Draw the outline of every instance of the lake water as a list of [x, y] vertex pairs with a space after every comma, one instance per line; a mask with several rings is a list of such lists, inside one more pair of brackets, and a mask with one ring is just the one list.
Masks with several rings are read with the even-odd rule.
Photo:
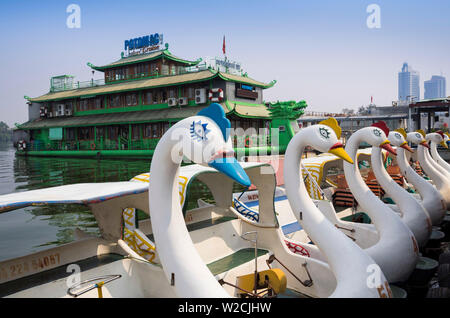
[[[89, 159], [46, 157], [32, 157], [16, 156], [14, 147], [0, 146], [0, 195], [11, 193], [77, 183], [92, 183], [126, 181], [139, 174], [149, 172], [151, 160], [123, 159], [118, 160], [106, 159]], [[98, 227], [95, 219], [88, 208], [82, 205], [70, 204], [63, 205], [39, 206], [28, 207], [0, 214], [0, 261], [24, 255], [74, 241], [74, 230], [78, 228], [90, 234], [99, 235]], [[189, 187], [189, 196], [186, 200], [185, 206], [189, 209], [197, 207], [197, 199], [202, 198], [205, 202], [214, 203], [211, 193], [205, 185], [196, 179]], [[235, 183], [235, 191], [242, 191], [242, 187]]]
[[[127, 160], [60, 158], [27, 157], [15, 156], [15, 149], [10, 146], [0, 146], [0, 195], [10, 193], [75, 183], [125, 181], [130, 180], [133, 176], [149, 171], [150, 160]], [[89, 233], [98, 234], [98, 228], [95, 219], [86, 207], [78, 205], [60, 205], [54, 206], [28, 207], [0, 214], [0, 261], [6, 259], [20, 256], [70, 242], [74, 240], [74, 229], [78, 228]]]

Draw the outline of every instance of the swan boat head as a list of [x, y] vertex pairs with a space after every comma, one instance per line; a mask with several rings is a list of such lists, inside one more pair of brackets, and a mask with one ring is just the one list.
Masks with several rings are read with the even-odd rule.
[[407, 138], [405, 139], [409, 142], [426, 147], [426, 148], [430, 148], [425, 138], [425, 134], [423, 130], [418, 130], [416, 131], [407, 133]]
[[343, 144], [339, 140], [341, 136], [341, 128], [337, 122], [335, 118], [329, 118], [316, 125], [304, 129], [308, 129], [312, 132], [308, 136], [308, 143], [321, 152], [330, 153], [352, 164], [353, 164], [353, 161], [344, 149]]
[[393, 145], [397, 147], [400, 147], [405, 149], [412, 153], [413, 153], [413, 151], [409, 146], [407, 140], [406, 142], [407, 136], [405, 129], [401, 128], [400, 128], [393, 131], [389, 132], [388, 139], [391, 143]]
[[213, 103], [209, 107], [202, 109], [197, 115], [185, 119], [179, 122], [173, 127], [175, 129], [169, 134], [172, 139], [179, 140], [178, 147], [174, 147], [175, 157], [179, 159], [184, 156], [189, 160], [197, 164], [209, 166], [223, 173], [231, 178], [235, 181], [247, 187], [251, 186], [251, 181], [243, 169], [235, 159], [230, 136], [231, 123], [225, 116], [223, 108], [218, 103]]
[[[343, 147], [343, 145], [339, 140], [341, 136], [341, 130], [335, 118], [329, 118], [317, 124], [301, 129], [290, 142], [286, 151], [284, 171], [286, 193], [292, 210], [301, 212], [294, 213], [300, 223], [309, 237], [327, 258], [328, 263], [336, 278], [338, 284], [331, 297], [367, 297], [380, 296], [378, 291], [368, 287], [366, 279], [368, 265], [372, 267], [375, 261], [343, 233], [336, 228], [335, 224], [326, 219], [307, 193], [305, 186], [295, 169], [299, 166], [299, 157], [305, 146], [310, 146], [321, 152], [332, 154], [342, 159], [351, 166], [354, 162]], [[385, 287], [389, 294], [389, 287], [382, 271], [380, 290]], [[352, 270], [348, 270], [351, 262]]]
[[448, 146], [445, 140], [445, 134], [441, 131], [437, 131], [432, 133], [426, 134], [425, 139], [434, 143], [437, 145], [441, 145], [443, 147], [448, 149]]
[[383, 149], [394, 155], [397, 155], [396, 150], [391, 146], [390, 141], [386, 138], [389, 134], [389, 129], [384, 121], [380, 121], [373, 124], [369, 127], [363, 128], [359, 130], [359, 134], [363, 134], [365, 142], [369, 144], [373, 147], [378, 147]]

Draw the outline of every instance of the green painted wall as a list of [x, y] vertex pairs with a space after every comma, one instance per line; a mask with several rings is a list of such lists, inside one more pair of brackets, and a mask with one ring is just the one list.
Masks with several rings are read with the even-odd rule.
[[280, 148], [282, 148], [286, 149], [287, 146], [292, 137], [296, 134], [295, 133], [291, 125], [291, 120], [287, 119], [274, 118], [272, 121], [272, 127], [270, 128], [278, 128], [279, 130], [279, 144]]

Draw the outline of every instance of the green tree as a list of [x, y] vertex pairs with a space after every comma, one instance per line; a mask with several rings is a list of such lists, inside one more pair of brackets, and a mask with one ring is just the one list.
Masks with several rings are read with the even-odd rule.
[[0, 122], [0, 144], [4, 144], [9, 143], [12, 141], [12, 131], [5, 122]]

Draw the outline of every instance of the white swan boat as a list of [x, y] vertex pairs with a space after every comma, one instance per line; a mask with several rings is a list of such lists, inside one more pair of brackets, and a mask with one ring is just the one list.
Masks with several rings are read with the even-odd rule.
[[[432, 223], [429, 215], [427, 211], [415, 197], [395, 182], [385, 169], [380, 167], [379, 169], [374, 169], [375, 176], [382, 187], [395, 203], [396, 204], [388, 204], [394, 211], [399, 213], [403, 222], [409, 227], [418, 243], [419, 247], [425, 246], [429, 239], [432, 231]], [[396, 146], [397, 157], [402, 156], [406, 160], [404, 151], [406, 150], [412, 152], [412, 149], [408, 146], [406, 141], [401, 133], [396, 131], [389, 132], [388, 128], [384, 122], [380, 122], [382, 127], [388, 132], [388, 138], [392, 145]], [[381, 150], [375, 148], [375, 150], [372, 155], [377, 156], [382, 160]]]
[[[222, 280], [217, 280], [206, 266], [188, 233], [183, 218], [181, 206], [174, 198], [178, 197], [177, 181], [181, 160], [185, 157], [199, 164], [207, 164], [223, 172], [244, 185], [254, 184], [260, 191], [271, 184], [271, 193], [274, 193], [276, 182], [274, 174], [264, 173], [271, 178], [263, 183], [258, 183], [256, 178], [249, 179], [229, 153], [231, 146], [229, 135], [230, 122], [226, 119], [222, 108], [216, 103], [194, 116], [181, 121], [169, 129], [157, 145], [150, 169], [149, 204], [156, 245], [166, 277], [174, 287], [178, 296], [185, 297], [217, 297], [221, 298], [229, 296]], [[266, 260], [267, 264], [276, 261], [275, 266], [284, 268], [295, 278], [298, 271], [288, 269], [301, 263], [310, 278], [313, 274], [321, 278], [328, 277], [315, 284], [316, 296], [320, 296], [325, 291], [332, 297], [391, 297], [391, 289], [380, 270], [376, 285], [371, 286], [367, 282], [367, 269], [376, 263], [355, 244], [323, 218], [306, 193], [302, 179], [297, 172], [304, 146], [308, 144], [351, 161], [336, 136], [339, 127], [333, 118], [315, 126], [302, 130], [290, 142], [286, 155], [286, 166], [296, 173], [285, 174], [286, 189], [291, 206], [300, 207], [306, 203], [300, 215], [294, 214], [329, 261], [328, 264], [313, 258], [309, 258], [290, 252], [285, 242], [284, 235], [277, 225], [273, 209], [273, 196], [260, 196], [259, 222], [252, 221], [236, 212], [242, 222], [239, 228], [239, 237], [248, 234], [255, 234], [254, 242], [260, 241], [261, 246], [265, 247], [277, 256]], [[254, 294], [258, 294], [258, 273], [255, 266], [254, 277], [250, 274], [244, 277], [229, 277], [238, 282], [244, 282], [248, 288], [254, 285]], [[346, 269], [348, 261], [336, 252], [337, 245], [344, 249], [353, 269], [351, 274]], [[311, 278], [304, 282], [297, 278], [297, 282], [305, 288], [311, 287]], [[267, 216], [262, 210], [266, 204], [271, 206], [271, 211]], [[297, 195], [303, 195], [305, 200], [298, 201]], [[226, 282], [225, 284], [235, 288], [235, 283]], [[329, 289], [331, 281], [335, 282], [333, 288]], [[297, 142], [303, 138], [305, 145]], [[298, 160], [298, 166], [291, 165]], [[235, 167], [230, 171], [226, 171], [230, 167]], [[274, 282], [267, 281], [270, 286]], [[286, 280], [291, 281], [289, 275]], [[302, 212], [306, 221], [303, 221]]]
[[[0, 262], [0, 296], [15, 297], [70, 297], [68, 284], [75, 279], [72, 272], [66, 270], [80, 266], [80, 281], [100, 282], [119, 275], [119, 279], [106, 283], [102, 288], [102, 297], [177, 297], [176, 290], [165, 277], [159, 257], [158, 250], [154, 248], [152, 223], [149, 217], [139, 221], [137, 210], [147, 213], [149, 173], [144, 173], [125, 182], [76, 184], [9, 194], [0, 196], [0, 211], [5, 212], [28, 206], [62, 204], [81, 204], [89, 207], [96, 219], [101, 233], [101, 237], [94, 237], [79, 233], [76, 241], [39, 252]], [[181, 167], [177, 187], [180, 205], [184, 211], [185, 223], [197, 251], [215, 279], [235, 284], [238, 277], [254, 273], [255, 261], [254, 244], [241, 237], [246, 219], [233, 208], [232, 183], [229, 178], [217, 172], [213, 168], [195, 165]], [[327, 269], [326, 264], [312, 265], [304, 265], [281, 239], [275, 248], [269, 249], [262, 242], [271, 240], [259, 234], [257, 250], [259, 270], [268, 270], [267, 260], [275, 257], [295, 273], [295, 278], [288, 273], [288, 295], [293, 296], [327, 296], [335, 283], [332, 277], [316, 273], [320, 265]], [[272, 197], [275, 190], [274, 175], [260, 175], [260, 163], [241, 163], [256, 185], [263, 183], [266, 187], [258, 189], [259, 197]], [[193, 210], [185, 210], [190, 188], [194, 182], [203, 182], [214, 199], [214, 204], [202, 204]], [[266, 231], [283, 231], [276, 219], [272, 204], [267, 199], [263, 206], [259, 206]], [[224, 289], [232, 296], [238, 296], [243, 291], [226, 284]], [[93, 289], [78, 297], [98, 297], [97, 289]], [[140, 247], [136, 243], [139, 236], [147, 243]], [[301, 284], [312, 278], [311, 286], [305, 287]], [[325, 279], [328, 287], [318, 282]], [[275, 267], [276, 259], [270, 266]], [[78, 287], [71, 292], [79, 292]]]
[[[267, 164], [262, 174], [261, 164], [249, 163], [236, 167], [237, 163], [229, 162], [221, 156], [215, 156], [207, 162], [211, 166], [193, 165], [180, 168], [175, 165], [172, 172], [171, 191], [161, 192], [158, 188], [167, 190], [161, 182], [171, 174], [161, 166], [151, 172], [150, 176], [140, 175], [127, 182], [123, 182], [69, 185], [0, 196], [0, 213], [31, 205], [56, 204], [82, 204], [89, 207], [96, 219], [101, 233], [101, 237], [91, 237], [82, 233], [77, 241], [39, 252], [0, 262], [0, 295], [11, 297], [206, 297], [248, 296], [253, 297], [269, 296], [324, 297], [332, 296], [351, 297], [391, 297], [392, 293], [381, 272], [379, 276], [379, 284], [370, 287], [366, 284], [367, 266], [373, 264], [372, 260], [347, 238], [331, 228], [337, 236], [333, 244], [328, 244], [326, 238], [315, 232], [314, 239], [327, 256], [338, 242], [343, 242], [347, 257], [331, 257], [330, 265], [322, 260], [298, 253], [295, 245], [288, 243], [274, 211], [275, 173]], [[259, 222], [253, 222], [233, 208], [233, 181], [229, 176], [245, 184], [251, 181], [259, 191]], [[198, 208], [186, 211], [184, 208], [190, 183], [196, 178], [208, 187], [214, 199], [214, 204], [201, 203]], [[201, 114], [189, 122], [193, 126], [190, 134], [200, 135], [223, 134], [221, 127], [210, 121], [210, 114]], [[354, 263], [356, 271], [345, 272], [344, 260]], [[138, 210], [151, 215], [151, 219], [137, 220]], [[213, 148], [212, 153], [226, 154], [225, 147]], [[151, 203], [161, 204], [165, 210], [155, 214], [158, 208]], [[172, 199], [167, 203], [163, 197], [169, 193]], [[170, 209], [174, 209], [179, 215], [169, 214]], [[217, 169], [225, 172], [228, 176], [218, 173]], [[161, 159], [155, 156], [153, 163]], [[158, 173], [162, 173], [165, 178], [158, 177]]]
[[427, 175], [432, 181], [435, 186], [442, 196], [445, 201], [447, 210], [450, 209], [450, 180], [448, 177], [446, 172], [442, 172], [442, 167], [437, 165], [437, 163], [432, 159], [428, 150], [430, 148], [427, 142], [425, 132], [422, 130], [417, 130], [419, 131], [408, 133], [407, 136], [409, 141], [414, 143], [418, 145], [417, 150], [417, 158], [422, 168]]
[[[417, 193], [415, 196], [427, 211], [430, 217], [432, 225], [439, 225], [446, 213], [446, 204], [443, 197], [435, 187], [416, 172], [409, 163], [405, 149], [401, 148], [397, 148], [397, 161], [401, 174], [406, 178], [407, 182], [413, 186]], [[402, 136], [405, 141], [411, 141], [411, 138], [415, 140], [415, 133], [409, 133], [408, 135], [404, 129], [395, 130]], [[421, 135], [419, 134], [418, 142], [421, 143], [422, 141]]]
[[[345, 234], [371, 256], [381, 268], [389, 282], [398, 282], [405, 281], [413, 271], [418, 260], [419, 251], [417, 242], [413, 234], [396, 213], [377, 197], [372, 192], [363, 180], [357, 164], [353, 165], [343, 161], [336, 157], [328, 159], [318, 157], [312, 160], [317, 162], [318, 169], [324, 169], [319, 173], [315, 173], [321, 178], [317, 178], [311, 173], [310, 181], [316, 186], [316, 191], [309, 190], [312, 198], [317, 193], [323, 192], [320, 196], [315, 198], [314, 202], [321, 212], [334, 226]], [[372, 157], [372, 169], [382, 169], [381, 153], [374, 157], [372, 154], [379, 146], [392, 151], [385, 134], [379, 127], [366, 127], [354, 133], [347, 142], [346, 149], [354, 162], [366, 161]], [[351, 190], [359, 205], [337, 213], [331, 201], [331, 195], [332, 191], [320, 190], [327, 169], [337, 167], [343, 163], [345, 176]], [[369, 215], [372, 224], [351, 222], [344, 218], [357, 214]], [[359, 144], [364, 141], [370, 144], [373, 148], [358, 149]], [[302, 236], [292, 236], [297, 240], [302, 241]], [[311, 168], [315, 165], [310, 163]], [[326, 182], [331, 183], [327, 178]]]
[[[357, 165], [354, 166], [344, 162], [344, 172], [348, 185], [363, 211], [367, 213], [371, 219], [373, 224], [369, 225], [355, 223], [350, 226], [349, 231], [353, 230], [352, 234], [356, 241], [377, 263], [381, 267], [389, 282], [394, 282], [405, 281], [411, 274], [417, 264], [419, 253], [417, 241], [411, 231], [395, 212], [372, 193], [362, 178]], [[352, 158], [355, 158], [360, 143], [364, 141], [372, 145], [372, 152], [371, 161], [373, 170], [379, 169], [384, 169], [380, 153], [374, 156], [373, 152], [378, 150], [380, 147], [384, 148], [388, 151], [392, 152], [394, 150], [390, 146], [384, 131], [378, 127], [366, 127], [355, 132], [348, 140], [346, 146], [346, 150]]]
[[450, 165], [442, 158], [438, 152], [437, 148], [438, 144], [448, 150], [448, 147], [446, 139], [448, 140], [448, 136], [441, 131], [435, 131], [437, 132], [430, 133], [426, 135], [426, 141], [430, 141], [430, 145], [431, 159], [433, 160], [433, 164], [443, 173], [445, 172], [449, 177], [448, 173], [450, 172]]

